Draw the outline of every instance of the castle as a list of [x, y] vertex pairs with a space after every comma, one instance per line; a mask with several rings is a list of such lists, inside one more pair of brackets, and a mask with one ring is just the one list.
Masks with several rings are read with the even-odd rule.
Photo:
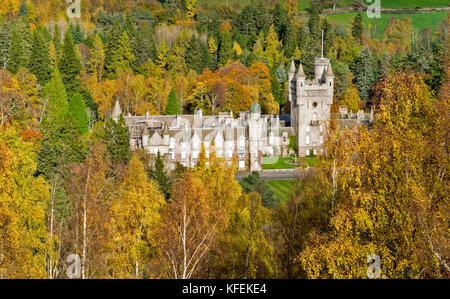
[[[330, 61], [324, 57], [315, 59], [315, 79], [307, 80], [301, 63], [297, 70], [292, 60], [288, 74], [289, 100], [291, 104], [291, 123], [280, 119], [278, 115], [262, 115], [260, 106], [256, 101], [252, 104], [248, 112], [239, 112], [238, 117], [234, 118], [232, 111], [209, 116], [203, 115], [202, 110], [196, 110], [193, 115], [152, 115], [136, 116], [128, 115], [123, 117], [130, 133], [130, 146], [132, 150], [142, 148], [152, 155], [159, 153], [163, 156], [169, 169], [174, 169], [177, 162], [190, 168], [195, 165], [203, 148], [207, 158], [213, 152], [231, 165], [233, 159], [237, 160], [239, 170], [262, 171], [262, 156], [273, 157], [274, 164], [279, 156], [286, 157], [294, 152], [288, 149], [290, 141], [289, 136], [296, 136], [300, 156], [306, 156], [312, 153], [320, 155], [322, 151], [327, 122], [332, 117], [331, 110], [333, 99], [333, 89], [334, 77]], [[363, 122], [369, 122], [373, 119], [373, 115], [360, 111], [355, 115], [347, 112], [346, 108], [341, 108], [337, 116], [341, 126], [353, 126]], [[117, 100], [112, 113], [112, 118], [117, 121], [122, 113], [119, 103]]]

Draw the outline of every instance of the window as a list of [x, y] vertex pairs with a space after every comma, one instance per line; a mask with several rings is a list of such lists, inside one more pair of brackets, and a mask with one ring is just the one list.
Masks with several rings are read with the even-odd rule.
[[239, 167], [240, 169], [244, 169], [245, 167], [245, 161], [239, 161]]
[[245, 139], [244, 138], [240, 138], [239, 141], [239, 146], [241, 147], [245, 146]]
[[306, 132], [310, 132], [310, 127], [308, 124], [306, 127]]
[[181, 159], [185, 159], [186, 157], [186, 152], [181, 152]]
[[323, 144], [324, 138], [323, 140], [323, 136], [320, 136], [320, 144]]
[[206, 158], [209, 158], [209, 151], [205, 151], [205, 154]]
[[307, 148], [306, 152], [306, 156], [309, 156], [310, 152]]
[[310, 137], [308, 136], [306, 136], [306, 144], [309, 145], [310, 143]]

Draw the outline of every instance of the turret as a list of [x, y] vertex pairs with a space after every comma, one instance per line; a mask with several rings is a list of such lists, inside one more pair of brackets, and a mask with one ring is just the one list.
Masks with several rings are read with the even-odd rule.
[[334, 75], [332, 69], [331, 62], [329, 62], [327, 68], [327, 69], [325, 73], [325, 80], [328, 86], [331, 87], [333, 86], [334, 82]]
[[303, 83], [305, 82], [306, 78], [302, 64], [300, 63], [297, 73], [296, 77], [297, 79], [297, 88], [299, 88], [303, 87]]
[[122, 112], [119, 101], [120, 100], [116, 99], [115, 103], [111, 116], [113, 120], [117, 122], [119, 119]]
[[291, 64], [289, 69], [288, 74], [289, 81], [291, 81], [293, 78], [295, 74], [295, 69], [296, 71], [294, 60], [291, 60]]
[[329, 64], [329, 60], [325, 58], [316, 58], [314, 63], [315, 69], [315, 80], [320, 83], [323, 83], [323, 77], [327, 67]]

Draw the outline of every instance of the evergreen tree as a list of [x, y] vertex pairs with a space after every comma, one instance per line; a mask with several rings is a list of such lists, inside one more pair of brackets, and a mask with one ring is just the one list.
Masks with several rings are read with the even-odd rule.
[[371, 53], [367, 46], [360, 53], [359, 57], [355, 62], [353, 66], [353, 71], [355, 74], [355, 85], [357, 86], [359, 94], [362, 99], [367, 102], [369, 97], [369, 91], [372, 86], [374, 82], [374, 78], [373, 69], [371, 61]]
[[102, 137], [107, 146], [109, 152], [113, 163], [120, 163], [127, 164], [130, 158], [129, 139], [129, 134], [128, 129], [125, 124], [125, 120], [121, 114], [119, 121], [117, 122], [109, 118], [106, 122], [105, 129]]
[[56, 51], [58, 54], [58, 56], [61, 52], [61, 46], [62, 48], [61, 41], [61, 34], [59, 26], [56, 24], [54, 28], [53, 37], [53, 41]]
[[82, 67], [81, 61], [74, 44], [72, 38], [70, 31], [67, 31], [64, 40], [61, 56], [58, 62], [59, 69], [68, 97], [71, 97], [75, 92], [80, 92], [81, 88], [79, 78]]
[[222, 38], [219, 49], [218, 56], [218, 61], [220, 66], [223, 66], [227, 64], [229, 60], [233, 59], [233, 44], [231, 35], [229, 31], [224, 31], [222, 34]]
[[149, 59], [155, 59], [157, 50], [152, 31], [150, 25], [146, 22], [140, 26], [137, 31], [137, 53], [135, 54], [137, 62], [137, 65], [141, 65], [145, 63]]
[[90, 53], [90, 59], [88, 63], [88, 68], [89, 72], [91, 72], [99, 82], [102, 80], [104, 68], [105, 53], [101, 39], [98, 34], [96, 34], [94, 39], [94, 43], [93, 48]]
[[75, 126], [79, 129], [79, 134], [84, 134], [88, 133], [89, 117], [87, 113], [87, 110], [86, 105], [82, 97], [79, 93], [75, 93], [72, 97], [69, 104], [69, 113], [71, 114], [74, 121]]
[[279, 81], [277, 77], [275, 72], [272, 71], [271, 73], [272, 91], [275, 101], [280, 105], [280, 108], [284, 103], [284, 94]]
[[65, 88], [58, 70], [55, 70], [52, 75], [52, 77], [48, 83], [44, 87], [42, 91], [42, 96], [43, 100], [46, 104], [47, 108], [47, 113], [48, 119], [53, 120], [58, 119], [62, 119], [66, 116], [69, 109], [69, 104], [67, 98], [67, 94]]
[[119, 39], [117, 43], [117, 47], [111, 50], [109, 58], [109, 64], [107, 65], [108, 73], [111, 75], [116, 73], [120, 69], [130, 69], [136, 59], [132, 53], [129, 41], [129, 38], [126, 32], [123, 32]]
[[106, 74], [108, 77], [112, 77], [114, 75], [113, 68], [114, 61], [113, 60], [114, 50], [117, 49], [118, 45], [119, 39], [120, 38], [122, 33], [122, 29], [118, 21], [116, 20], [115, 20], [113, 25], [108, 33], [106, 38], [105, 61], [105, 68]]
[[258, 171], [253, 171], [251, 174], [244, 178], [239, 182], [241, 186], [244, 193], [257, 192], [261, 196], [262, 202], [264, 206], [269, 208], [277, 205], [280, 199], [275, 198], [273, 192], [263, 179], [262, 180]]
[[31, 72], [35, 75], [37, 79], [39, 84], [43, 85], [50, 79], [52, 70], [51, 67], [51, 62], [49, 56], [49, 50], [46, 46], [44, 42], [40, 32], [36, 29], [33, 36], [32, 50], [32, 54], [29, 60], [28, 67]]
[[188, 68], [193, 69], [198, 73], [202, 73], [203, 69], [204, 65], [203, 67], [201, 48], [200, 41], [198, 40], [194, 34], [192, 34], [187, 46], [186, 51], [185, 61]]
[[363, 25], [363, 19], [361, 13], [359, 13], [353, 18], [352, 25], [352, 35], [355, 39], [356, 40], [362, 41]]
[[164, 196], [166, 200], [170, 199], [170, 195], [169, 192], [171, 185], [171, 181], [165, 169], [164, 161], [161, 156], [159, 151], [158, 151], [155, 162], [154, 166], [150, 170], [150, 176], [158, 185], [158, 187], [161, 192]]
[[319, 12], [316, 10], [312, 10], [309, 15], [308, 26], [309, 30], [309, 34], [312, 40], [316, 42], [320, 40], [321, 39], [320, 20]]
[[80, 23], [76, 22], [78, 23], [74, 26], [72, 22], [69, 26], [70, 33], [71, 32], [74, 44], [80, 44], [84, 43], [85, 37], [84, 39], [84, 35], [82, 31]]
[[27, 57], [25, 52], [24, 43], [23, 37], [18, 30], [14, 30], [11, 37], [11, 41], [8, 56], [9, 57], [6, 68], [10, 73], [16, 73], [21, 66], [27, 66]]
[[181, 108], [175, 89], [173, 87], [169, 95], [166, 110], [166, 115], [172, 115], [181, 114]]
[[0, 24], [0, 68], [6, 68], [9, 56], [9, 50], [11, 42], [11, 33], [8, 25], [6, 24]]

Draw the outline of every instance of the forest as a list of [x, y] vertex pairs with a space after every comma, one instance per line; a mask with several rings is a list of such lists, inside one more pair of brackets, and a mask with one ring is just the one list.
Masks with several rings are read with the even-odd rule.
[[[74, 277], [83, 279], [106, 278], [248, 278], [367, 278], [368, 255], [375, 254], [381, 257], [381, 278], [450, 278], [450, 204], [449, 200], [450, 84], [450, 13], [435, 12], [438, 19], [419, 28], [410, 15], [391, 15], [381, 23], [365, 17], [364, 10], [342, 15], [327, 15], [334, 1], [312, 0], [304, 8], [295, 0], [254, 0], [241, 2], [182, 0], [81, 0], [81, 18], [69, 18], [66, 13], [69, 2], [53, 0], [0, 0], [0, 278], [71, 278], [73, 261], [79, 264]], [[303, 178], [290, 182], [287, 199], [281, 202], [257, 172], [236, 181], [237, 164], [227, 165], [219, 156], [202, 154], [194, 168], [179, 166], [168, 172], [162, 155], [153, 156], [142, 150], [130, 151], [129, 132], [122, 117], [117, 123], [110, 116], [117, 99], [125, 115], [157, 115], [190, 114], [201, 107], [207, 116], [232, 110], [235, 115], [257, 101], [265, 114], [290, 114], [287, 73], [291, 62], [302, 63], [307, 77], [314, 77], [314, 59], [321, 56], [323, 31], [323, 55], [330, 59], [334, 74], [333, 113], [345, 105], [350, 112], [374, 110], [375, 122], [356, 128], [341, 127], [338, 120], [331, 118], [322, 155]]]

